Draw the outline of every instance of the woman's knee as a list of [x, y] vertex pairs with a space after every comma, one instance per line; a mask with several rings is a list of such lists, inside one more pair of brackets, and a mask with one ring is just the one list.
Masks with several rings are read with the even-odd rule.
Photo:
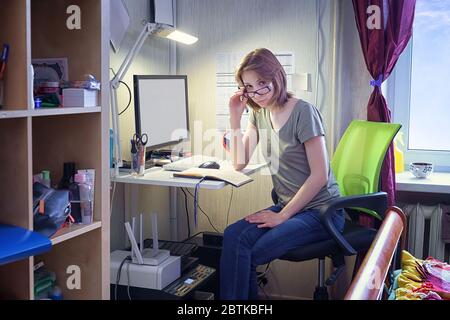
[[224, 230], [223, 247], [227, 247], [231, 246], [238, 245], [250, 248], [259, 237], [259, 231], [254, 224], [249, 223], [244, 218], [230, 225]]
[[242, 234], [248, 227], [249, 223], [243, 219], [242, 219], [226, 227], [224, 231], [224, 240], [227, 239], [233, 239]]

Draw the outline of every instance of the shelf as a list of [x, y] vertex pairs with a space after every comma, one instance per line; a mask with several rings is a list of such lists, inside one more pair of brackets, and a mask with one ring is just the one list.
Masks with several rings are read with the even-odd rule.
[[[109, 291], [110, 287], [109, 270], [109, 262], [103, 262], [103, 258], [101, 253], [103, 245], [102, 235], [104, 231], [99, 222], [96, 222], [92, 225], [86, 227], [75, 235], [76, 231], [72, 231], [71, 236], [72, 241], [64, 241], [52, 246], [51, 250], [41, 255], [34, 256], [34, 264], [43, 262], [47, 270], [55, 272], [56, 276], [56, 285], [62, 289], [63, 300], [99, 300], [103, 295], [103, 290]], [[68, 266], [74, 266], [79, 267], [80, 277], [79, 284], [81, 285], [76, 289], [72, 289], [67, 286], [67, 282], [71, 273], [68, 273]], [[109, 247], [105, 253], [109, 258]], [[32, 286], [34, 288], [34, 280]]]
[[[91, 74], [100, 81], [102, 88], [109, 88], [109, 47], [108, 43], [109, 27], [109, 1], [101, 0], [2, 0], [0, 12], [0, 46], [7, 42], [11, 49], [6, 70], [3, 105], [0, 111], [0, 165], [0, 223], [33, 230], [33, 174], [48, 169], [55, 184], [62, 178], [64, 162], [74, 162], [77, 168], [95, 169], [96, 175], [95, 183], [94, 222], [88, 225], [72, 225], [58, 231], [51, 239], [45, 238], [52, 246], [50, 250], [32, 255], [0, 266], [0, 299], [34, 299], [34, 268], [36, 263], [44, 260], [46, 268], [57, 274], [57, 284], [63, 292], [64, 299], [108, 299], [110, 294], [109, 277], [109, 178], [107, 174], [108, 163], [109, 109], [107, 105], [109, 90], [99, 93], [97, 107], [47, 108], [32, 109], [33, 80], [31, 67], [32, 59], [49, 58], [68, 58], [67, 74], [70, 81], [84, 80], [86, 74]], [[72, 5], [78, 6], [82, 13], [82, 29], [72, 30], [67, 27], [67, 8]], [[66, 284], [68, 266], [78, 266], [82, 273], [79, 289], [69, 289]], [[13, 243], [13, 239], [0, 240], [9, 244]], [[79, 48], [89, 48], [82, 55]]]
[[69, 108], [50, 108], [27, 110], [0, 110], [0, 119], [5, 119], [22, 118], [29, 117], [50, 116], [67, 115], [76, 114], [99, 113], [101, 112], [101, 107], [73, 107]]
[[55, 245], [73, 238], [99, 228], [101, 227], [101, 222], [93, 222], [92, 224], [86, 225], [82, 225], [74, 224], [68, 227], [66, 227], [60, 230], [50, 239], [52, 243], [52, 245]]
[[0, 111], [0, 119], [7, 119], [20, 118], [24, 118], [28, 116], [29, 115], [29, 111], [27, 110], [7, 110], [3, 109], [1, 110]]
[[417, 178], [413, 176], [411, 172], [404, 172], [396, 174], [396, 187], [397, 191], [419, 192], [430, 193], [437, 193], [450, 194], [450, 173], [438, 172], [432, 172], [429, 177], [425, 178]]
[[101, 107], [73, 107], [69, 108], [53, 108], [39, 109], [35, 109], [28, 111], [29, 115], [33, 117], [44, 116], [62, 115], [77, 114], [96, 113], [100, 113], [101, 111]]

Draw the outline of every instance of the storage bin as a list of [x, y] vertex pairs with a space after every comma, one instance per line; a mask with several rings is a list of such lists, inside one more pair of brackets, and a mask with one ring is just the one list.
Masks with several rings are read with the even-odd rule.
[[91, 90], [75, 88], [67, 88], [63, 90], [63, 107], [93, 107], [97, 106], [97, 102], [98, 90]]

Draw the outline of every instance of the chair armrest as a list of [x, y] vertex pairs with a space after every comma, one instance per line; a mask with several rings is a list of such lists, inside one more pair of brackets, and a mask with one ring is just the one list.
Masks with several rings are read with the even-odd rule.
[[387, 209], [387, 194], [384, 192], [379, 192], [370, 194], [344, 197], [340, 197], [333, 201], [331, 201], [322, 207], [320, 211], [320, 218], [326, 229], [332, 237], [342, 249], [345, 255], [354, 255], [357, 253], [354, 249], [337, 229], [332, 221], [332, 216], [335, 210], [353, 207], [357, 207], [369, 209], [378, 212], [383, 217]]
[[407, 229], [406, 222], [406, 217], [402, 210], [396, 207], [390, 207], [384, 220], [356, 275], [351, 284], [349, 289], [346, 294], [344, 300], [379, 300], [382, 296], [385, 280], [389, 273], [389, 270], [396, 254], [396, 250], [399, 242]]

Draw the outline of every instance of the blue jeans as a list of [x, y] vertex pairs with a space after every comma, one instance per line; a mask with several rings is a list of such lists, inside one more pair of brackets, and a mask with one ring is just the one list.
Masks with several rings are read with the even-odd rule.
[[[299, 212], [283, 223], [273, 228], [257, 228], [257, 224], [253, 224], [242, 219], [227, 227], [224, 232], [223, 245], [220, 266], [220, 281], [221, 299], [226, 300], [258, 299], [258, 290], [256, 272], [256, 267], [265, 264], [282, 256], [290, 250], [299, 246], [332, 238], [321, 223], [318, 210], [314, 209]], [[342, 209], [336, 211], [332, 218], [337, 229], [342, 232], [344, 225], [344, 213]], [[279, 213], [283, 209], [276, 205], [265, 209]]]

